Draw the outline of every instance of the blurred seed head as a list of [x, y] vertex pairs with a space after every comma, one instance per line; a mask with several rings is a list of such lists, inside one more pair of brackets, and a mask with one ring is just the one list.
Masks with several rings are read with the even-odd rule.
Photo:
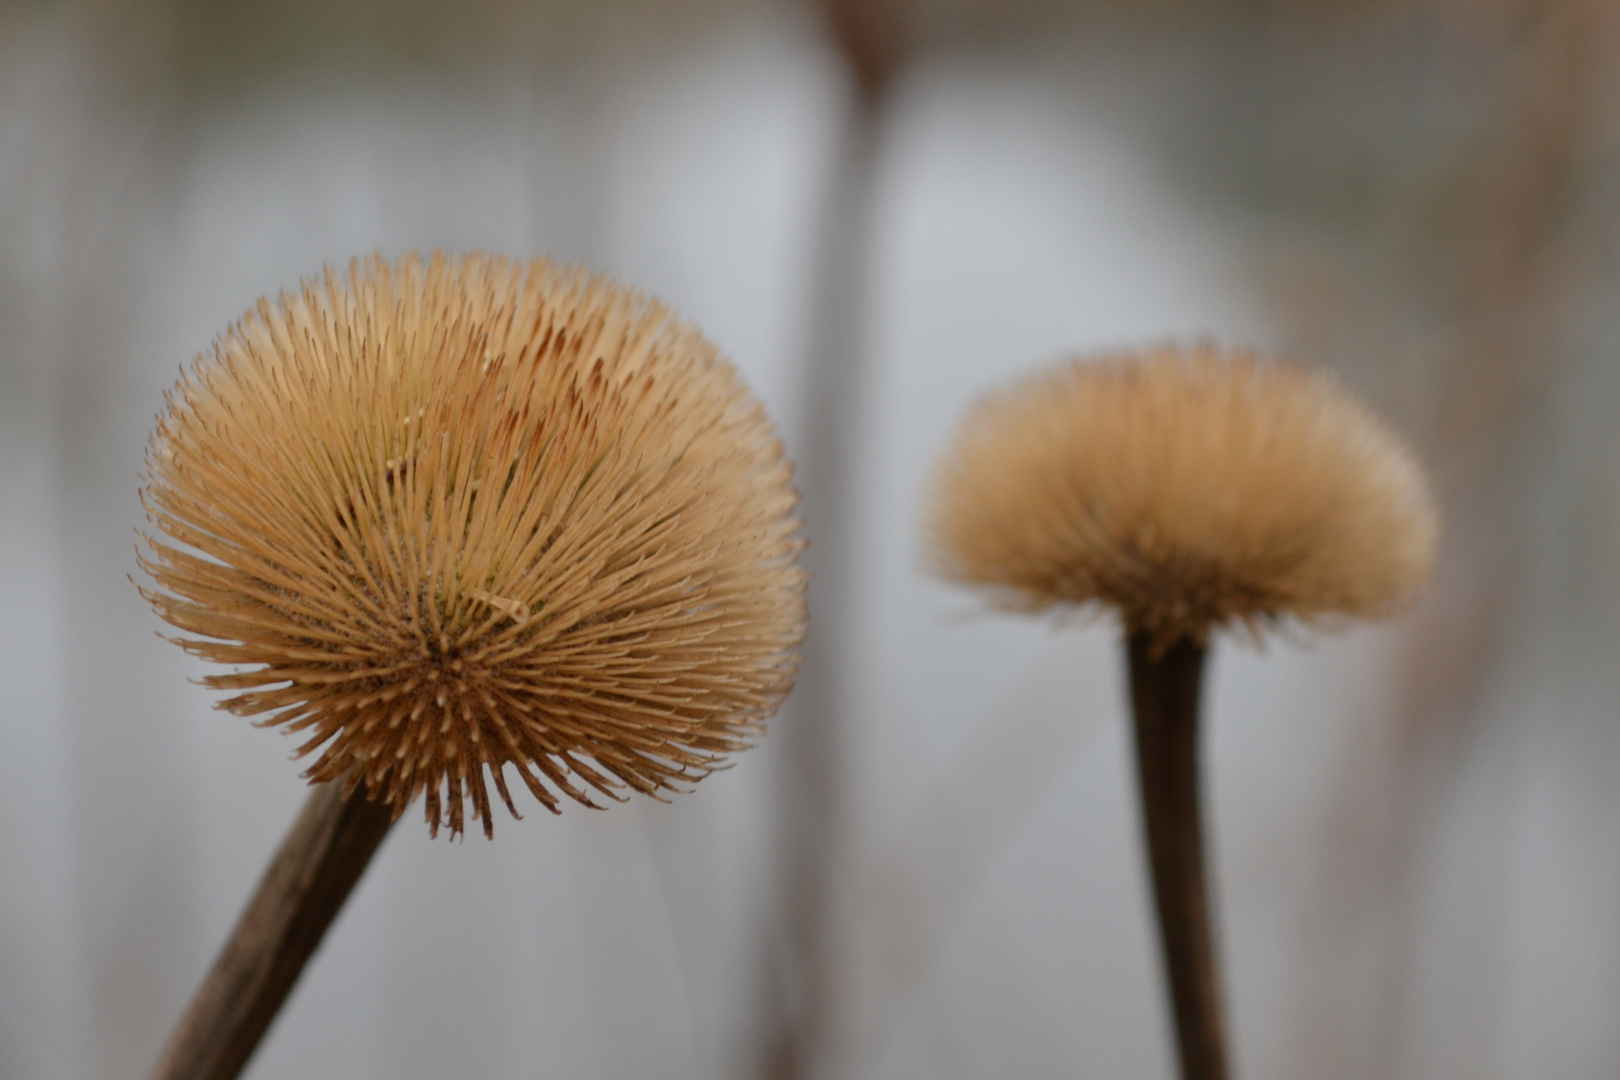
[[1400, 440], [1327, 374], [1205, 344], [1072, 359], [980, 402], [967, 416], [935, 474], [925, 525], [928, 562], [945, 579], [985, 588], [999, 606], [1030, 612], [1099, 604], [1118, 609], [1129, 631], [1149, 633], [1162, 644], [1236, 624], [1256, 633], [1278, 620], [1384, 616], [1407, 604], [1426, 581], [1435, 557], [1439, 521], [1425, 476]]
[[142, 496], [153, 528], [140, 562], [156, 586], [143, 592], [189, 652], [234, 668], [202, 682], [233, 693], [220, 707], [304, 734], [299, 755], [319, 751], [305, 776], [359, 787], [399, 812], [420, 795], [433, 830], [463, 831], [465, 802], [492, 833], [490, 782], [515, 816], [506, 767], [547, 807], [630, 789], [650, 794], [698, 779], [751, 740], [791, 687], [806, 612], [791, 467], [761, 406], [711, 343], [658, 302], [581, 271], [478, 254], [424, 259], [412, 254], [390, 263], [374, 256], [251, 309], [184, 373], [156, 422]]

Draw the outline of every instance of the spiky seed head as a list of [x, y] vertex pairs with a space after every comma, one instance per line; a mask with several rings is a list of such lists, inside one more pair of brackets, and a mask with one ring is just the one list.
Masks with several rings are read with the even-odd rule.
[[299, 754], [320, 750], [305, 776], [355, 787], [399, 811], [419, 795], [432, 828], [462, 832], [465, 806], [492, 832], [487, 777], [515, 817], [506, 769], [555, 812], [559, 792], [591, 805], [591, 790], [618, 799], [623, 787], [650, 794], [699, 778], [752, 738], [791, 687], [806, 611], [791, 469], [762, 407], [710, 343], [666, 308], [607, 279], [533, 260], [408, 255], [389, 263], [374, 255], [254, 307], [198, 358], [168, 395], [148, 451], [143, 501], [154, 530], [140, 561], [156, 586], [143, 592], [190, 652], [233, 668], [202, 681], [232, 694], [220, 706], [305, 735]]
[[1204, 344], [1072, 359], [978, 403], [965, 420], [935, 474], [925, 525], [928, 560], [948, 580], [984, 587], [1001, 607], [1035, 611], [1099, 604], [1118, 609], [1129, 631], [1147, 633], [1163, 645], [1185, 636], [1202, 642], [1211, 629], [1238, 623], [1253, 632], [1284, 618], [1378, 617], [1411, 600], [1431, 572], [1439, 524], [1426, 478], [1403, 444], [1330, 376], [1248, 353]]

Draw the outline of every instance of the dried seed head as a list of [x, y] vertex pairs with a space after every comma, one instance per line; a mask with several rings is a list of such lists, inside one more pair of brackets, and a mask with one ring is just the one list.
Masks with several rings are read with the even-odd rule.
[[988, 588], [999, 605], [1028, 611], [1097, 603], [1118, 608], [1130, 631], [1150, 633], [1163, 645], [1182, 637], [1203, 641], [1211, 629], [1236, 623], [1256, 632], [1279, 618], [1380, 617], [1408, 602], [1428, 578], [1439, 526], [1426, 480], [1411, 456], [1390, 431], [1326, 374], [1202, 344], [1072, 360], [980, 402], [967, 418], [936, 474], [927, 521], [928, 555], [934, 569], [946, 579]]
[[307, 735], [298, 753], [321, 750], [305, 774], [313, 781], [340, 781], [400, 810], [420, 794], [432, 829], [463, 830], [465, 800], [491, 833], [489, 779], [514, 815], [505, 765], [552, 811], [559, 791], [590, 805], [589, 789], [618, 799], [621, 786], [647, 793], [699, 778], [752, 737], [790, 689], [805, 618], [791, 467], [760, 405], [709, 342], [660, 304], [584, 272], [481, 255], [425, 260], [410, 254], [391, 264], [373, 256], [248, 311], [170, 391], [149, 449], [143, 500], [156, 531], [140, 561], [157, 586], [143, 592], [190, 652], [238, 669], [202, 681], [233, 693], [220, 706]]

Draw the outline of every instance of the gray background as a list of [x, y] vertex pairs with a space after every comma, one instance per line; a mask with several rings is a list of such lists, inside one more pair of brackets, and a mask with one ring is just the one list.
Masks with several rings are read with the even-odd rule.
[[[807, 683], [762, 744], [682, 799], [500, 821], [494, 843], [432, 841], [412, 814], [389, 840], [247, 1074], [252, 1077], [1169, 1077], [1172, 1065], [1139, 854], [1114, 627], [1104, 619], [1061, 628], [994, 615], [920, 573], [915, 524], [928, 466], [977, 392], [1071, 350], [1210, 335], [1326, 363], [1406, 431], [1436, 476], [1448, 527], [1441, 577], [1417, 611], [1385, 627], [1290, 632], [1261, 650], [1223, 640], [1213, 663], [1208, 746], [1219, 919], [1240, 1075], [1254, 1079], [1613, 1077], [1620, 1069], [1620, 542], [1615, 15], [1599, 0], [1268, 4], [914, 4], [902, 13], [903, 55], [881, 95], [858, 100], [820, 8], [783, 3], [132, 2], [0, 3], [0, 923], [0, 1079], [132, 1077], [146, 1069], [303, 796], [287, 739], [218, 713], [133, 587], [138, 472], [151, 421], [178, 369], [259, 296], [360, 251], [476, 247], [585, 262], [663, 297], [704, 328], [754, 384], [806, 466], [807, 529], [820, 559]], [[836, 721], [810, 769], [805, 733]]]

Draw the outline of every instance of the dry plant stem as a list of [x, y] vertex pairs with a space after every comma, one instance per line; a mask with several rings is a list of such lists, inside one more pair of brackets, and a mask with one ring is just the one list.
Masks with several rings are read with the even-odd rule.
[[367, 800], [359, 790], [345, 799], [337, 783], [316, 786], [221, 952], [174, 1031], [151, 1075], [151, 1080], [229, 1080], [240, 1073], [390, 828], [393, 814], [387, 805]]
[[807, 638], [791, 723], [783, 726], [785, 776], [776, 789], [780, 805], [776, 839], [785, 909], [784, 949], [767, 953], [767, 981], [773, 992], [761, 1029], [761, 1075], [767, 1080], [800, 1080], [827, 1070], [840, 1049], [836, 1000], [840, 980], [837, 952], [828, 935], [844, 778], [841, 766], [847, 677], [840, 644], [847, 633], [853, 603], [847, 589], [858, 545], [849, 522], [859, 464], [851, 457], [866, 391], [861, 338], [868, 306], [870, 248], [878, 166], [890, 86], [903, 60], [902, 21], [896, 0], [822, 0], [829, 29], [852, 74], [856, 93], [842, 124], [819, 221], [810, 303], [812, 313], [798, 474], [807, 520], [814, 521], [815, 545], [806, 553], [818, 630]]
[[1160, 931], [1171, 994], [1183, 1080], [1227, 1080], [1226, 1045], [1208, 910], [1203, 854], [1198, 759], [1198, 714], [1205, 647], [1184, 636], [1167, 648], [1156, 648], [1153, 636], [1133, 631], [1128, 641], [1130, 687], [1135, 718], [1138, 771]]

